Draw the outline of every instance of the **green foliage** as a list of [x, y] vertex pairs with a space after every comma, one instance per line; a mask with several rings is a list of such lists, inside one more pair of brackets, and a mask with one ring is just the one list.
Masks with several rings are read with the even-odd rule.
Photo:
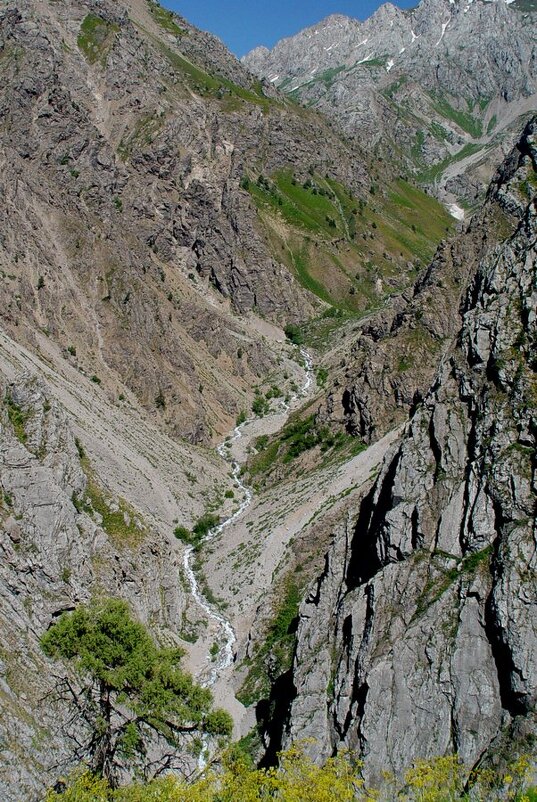
[[316, 377], [317, 385], [321, 388], [325, 387], [328, 376], [328, 370], [323, 367], [319, 367], [316, 371]]
[[413, 366], [414, 362], [412, 355], [403, 355], [399, 360], [397, 367], [398, 372], [402, 373], [407, 371]]
[[80, 695], [68, 684], [69, 692], [66, 696], [85, 719], [91, 722], [92, 732], [86, 747], [86, 755], [96, 773], [114, 781], [117, 768], [123, 759], [145, 762], [148, 734], [158, 735], [174, 748], [184, 747], [184, 735], [194, 732], [206, 732], [212, 735], [229, 735], [232, 727], [229, 715], [223, 711], [212, 709], [212, 697], [210, 691], [198, 685], [180, 666], [182, 651], [176, 648], [158, 648], [142, 624], [133, 619], [126, 602], [115, 599], [106, 599], [64, 614], [41, 638], [41, 645], [46, 656], [71, 663], [84, 687]]
[[260, 436], [256, 439], [254, 444], [257, 451], [261, 451], [265, 449], [267, 445], [269, 440], [269, 436], [266, 434]]
[[322, 282], [316, 280], [312, 275], [312, 264], [306, 248], [302, 247], [301, 249], [294, 248], [290, 249], [290, 255], [292, 263], [292, 267], [295, 271], [301, 285], [327, 303], [336, 303]]
[[475, 139], [482, 137], [482, 123], [468, 112], [459, 110], [450, 105], [446, 98], [432, 92], [433, 107], [441, 116], [454, 122], [463, 130]]
[[460, 799], [463, 793], [466, 772], [463, 763], [455, 756], [436, 757], [431, 761], [417, 760], [412, 768], [405, 773], [405, 782], [410, 791], [410, 799], [422, 802], [443, 802]]
[[246, 422], [247, 418], [247, 413], [245, 410], [241, 410], [238, 415], [236, 421], [236, 426], [239, 426]]
[[288, 462], [294, 459], [304, 452], [318, 446], [324, 452], [336, 447], [340, 447], [351, 440], [356, 444], [362, 444], [342, 431], [334, 433], [327, 427], [318, 427], [315, 422], [315, 417], [312, 415], [305, 418], [299, 419], [285, 427], [282, 431], [280, 437], [285, 447], [284, 462]]
[[194, 547], [197, 552], [201, 546], [203, 541], [212, 529], [219, 524], [220, 519], [216, 516], [207, 512], [197, 521], [191, 531], [183, 526], [177, 526], [174, 531], [174, 535], [183, 542]]
[[361, 62], [361, 65], [368, 67], [384, 67], [387, 61], [387, 57], [377, 57]]
[[208, 535], [209, 531], [219, 524], [219, 520], [218, 516], [212, 514], [206, 513], [196, 522], [192, 530], [195, 537], [201, 539], [205, 538]]
[[105, 20], [95, 14], [91, 13], [86, 16], [81, 25], [80, 31], [77, 41], [78, 46], [89, 63], [93, 64], [98, 61], [105, 66], [108, 53], [112, 46], [116, 35], [119, 30], [118, 26]]
[[312, 448], [322, 442], [323, 437], [319, 430], [315, 427], [315, 419], [313, 414], [305, 418], [297, 420], [285, 426], [281, 433], [281, 439], [286, 445], [286, 452], [284, 457], [284, 461], [289, 461], [297, 457], [303, 452]]
[[345, 229], [345, 223], [343, 219], [333, 191], [325, 179], [316, 176], [307, 180], [301, 185], [297, 183], [291, 171], [283, 170], [274, 174], [271, 181], [260, 175], [256, 183], [250, 182], [249, 191], [258, 206], [266, 206], [280, 213], [288, 223], [332, 240], [336, 232], [343, 235]]
[[[469, 579], [483, 565], [488, 566], [492, 557], [492, 547], [488, 546], [481, 550], [467, 554], [461, 561], [453, 556], [442, 552], [434, 552], [432, 556], [428, 579], [417, 601], [414, 617], [417, 618], [425, 612], [431, 605], [435, 604], [454, 583], [462, 579]], [[451, 567], [446, 567], [445, 562], [446, 558], [452, 562]]]
[[[256, 181], [249, 181], [248, 190], [257, 206], [276, 258], [283, 259], [304, 287], [331, 305], [354, 311], [362, 311], [380, 304], [376, 278], [390, 278], [389, 287], [404, 288], [413, 277], [408, 268], [409, 261], [430, 259], [440, 240], [453, 225], [453, 220], [441, 204], [401, 178], [387, 187], [377, 184], [371, 187], [374, 194], [371, 199], [355, 198], [347, 188], [329, 176], [321, 176], [312, 171], [306, 181], [299, 183], [290, 169], [275, 172], [270, 178], [260, 175]], [[282, 234], [282, 221], [287, 228]]]
[[[301, 418], [296, 418], [288, 423], [271, 442], [266, 435], [258, 437], [255, 443], [257, 453], [248, 461], [248, 470], [251, 476], [264, 477], [265, 481], [276, 465], [282, 466], [290, 464], [304, 453], [317, 447], [326, 459], [345, 456], [349, 458], [362, 451], [365, 447], [361, 440], [342, 431], [334, 432], [325, 426], [317, 426], [314, 414]], [[281, 471], [277, 477], [282, 478]]]
[[202, 95], [209, 95], [230, 105], [231, 110], [242, 102], [260, 106], [266, 113], [273, 104], [278, 105], [278, 102], [266, 97], [259, 82], [255, 82], [251, 89], [247, 89], [219, 75], [211, 75], [203, 69], [160, 42], [159, 47], [162, 53], [166, 57], [173, 68], [192, 89]]
[[322, 81], [328, 89], [333, 83], [338, 74], [346, 70], [346, 65], [342, 65], [334, 68], [330, 68], [322, 72], [315, 75], [315, 82]]
[[[57, 791], [49, 790], [46, 796], [45, 802], [109, 802], [112, 797], [112, 790], [107, 780], [96, 776], [87, 770], [82, 773], [77, 771], [68, 779], [66, 789]], [[61, 785], [65, 785], [64, 780]]]
[[480, 769], [472, 773], [470, 796], [464, 788], [464, 779], [470, 772], [456, 756], [450, 755], [417, 761], [405, 774], [405, 789], [399, 792], [395, 778], [385, 771], [380, 788], [367, 787], [361, 778], [361, 765], [345, 749], [318, 766], [303, 752], [308, 741], [294, 745], [279, 755], [279, 768], [257, 769], [244, 750], [235, 745], [224, 754], [222, 771], [217, 772], [210, 770], [191, 783], [170, 775], [145, 783], [136, 783], [114, 791], [107, 783], [87, 773], [75, 773], [68, 781], [64, 792], [49, 791], [45, 802], [259, 802], [263, 800], [278, 800], [282, 802], [373, 802], [384, 799], [394, 802], [467, 802], [468, 798], [480, 802], [536, 802], [537, 790], [531, 784], [531, 761], [523, 755], [503, 772]]
[[443, 160], [422, 171], [418, 176], [418, 180], [423, 183], [433, 183], [444, 171], [446, 167], [463, 159], [483, 149], [483, 146], [477, 143], [466, 143], [457, 153], [448, 156]]
[[280, 398], [284, 395], [280, 387], [273, 385], [267, 390], [264, 397], [268, 400]]
[[153, 0], [148, 0], [148, 7], [152, 16], [162, 29], [178, 37], [183, 36], [188, 32], [176, 23], [176, 18], [173, 12], [164, 8], [158, 3]]
[[16, 438], [23, 444], [27, 442], [26, 425], [31, 416], [30, 411], [26, 411], [24, 410], [16, 404], [9, 393], [5, 396], [4, 401], [7, 411], [9, 420], [13, 428]]
[[304, 341], [303, 334], [301, 329], [298, 325], [294, 324], [286, 324], [284, 331], [285, 335], [293, 344], [297, 345], [301, 345]]
[[85, 492], [79, 496], [73, 494], [72, 501], [79, 514], [83, 512], [94, 518], [96, 513], [100, 518], [100, 523], [114, 545], [118, 548], [135, 548], [141, 544], [147, 535], [147, 530], [140, 520], [135, 510], [122, 498], [113, 499], [104, 489], [97, 479], [94, 471], [80, 441], [75, 440], [81, 464], [87, 479]]
[[132, 130], [123, 136], [118, 146], [118, 154], [122, 160], [126, 160], [137, 147], [141, 148], [152, 143], [163, 123], [164, 117], [154, 114], [144, 114], [137, 118]]
[[187, 544], [192, 544], [192, 532], [187, 528], [183, 526], [177, 526], [174, 530], [174, 536], [178, 539]]
[[270, 407], [267, 399], [259, 394], [254, 397], [252, 404], [252, 410], [256, 416], [262, 417], [269, 412]]
[[402, 86], [406, 84], [408, 80], [406, 76], [401, 76], [394, 82], [385, 88], [381, 90], [382, 94], [389, 99], [393, 100]]
[[301, 599], [301, 588], [293, 578], [288, 578], [281, 589], [282, 599], [276, 604], [273, 616], [268, 626], [265, 639], [256, 651], [244, 682], [236, 697], [246, 706], [250, 706], [269, 694], [272, 684], [279, 676], [290, 668], [296, 639], [293, 623], [298, 615], [298, 610]]

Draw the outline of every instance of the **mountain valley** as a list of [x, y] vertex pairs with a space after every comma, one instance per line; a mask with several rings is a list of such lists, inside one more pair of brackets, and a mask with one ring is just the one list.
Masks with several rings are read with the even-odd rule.
[[[279, 751], [304, 741], [306, 753], [319, 765], [346, 748], [362, 762], [364, 779], [378, 784], [386, 769], [399, 779], [416, 759], [457, 753], [467, 774], [476, 766], [503, 766], [523, 754], [535, 758], [537, 673], [535, 542], [537, 143], [535, 10], [531, 3], [424, 0], [410, 12], [385, 4], [364, 24], [338, 14], [268, 50], [258, 49], [239, 62], [218, 39], [150, 0], [7, 0], [0, 10], [0, 293], [0, 634], [0, 797], [35, 801], [89, 759], [90, 721], [56, 692], [60, 679], [78, 700], [85, 694], [76, 665], [43, 651], [43, 637], [75, 611], [121, 598], [162, 649], [184, 651], [183, 664], [215, 702], [213, 728], [185, 727], [185, 747], [168, 752], [169, 722], [140, 742], [114, 756], [114, 783], [149, 780], [168, 770], [195, 780], [206, 766], [219, 765], [224, 731], [255, 764], [275, 765]], [[126, 696], [111, 717], [125, 716]]]

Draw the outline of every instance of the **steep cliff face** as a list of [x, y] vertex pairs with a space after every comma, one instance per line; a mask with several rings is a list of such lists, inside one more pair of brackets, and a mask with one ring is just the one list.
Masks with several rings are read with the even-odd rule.
[[38, 799], [46, 785], [56, 780], [59, 766], [69, 767], [76, 759], [74, 743], [67, 735], [83, 732], [84, 721], [73, 719], [68, 706], [56, 703], [52, 694], [56, 673], [39, 648], [39, 638], [58, 615], [101, 594], [125, 597], [139, 618], [172, 642], [180, 631], [184, 599], [178, 576], [178, 557], [167, 541], [122, 499], [115, 498], [103, 488], [74, 438], [64, 410], [40, 381], [27, 377], [1, 388], [4, 400], [0, 412], [0, 640], [0, 737], [2, 744], [0, 795], [6, 799]]
[[457, 751], [468, 766], [505, 747], [532, 750], [537, 726], [534, 717], [537, 687], [536, 485], [535, 481], [537, 297], [536, 121], [527, 127], [521, 143], [497, 175], [490, 193], [519, 218], [516, 231], [483, 255], [462, 307], [462, 327], [444, 358], [430, 390], [411, 417], [398, 444], [386, 458], [379, 475], [354, 516], [338, 530], [323, 573], [302, 606], [293, 678], [296, 689], [286, 737], [312, 736], [318, 740], [312, 750], [325, 756], [344, 743], [363, 755], [367, 776], [377, 779], [384, 768], [398, 772], [416, 757]]
[[532, 4], [454, 0], [423, 0], [412, 10], [402, 10], [387, 2], [364, 22], [337, 14], [278, 43], [272, 50], [257, 48], [242, 60], [249, 68], [309, 106], [315, 106], [338, 119], [348, 133], [376, 142], [388, 162], [399, 157], [425, 181], [433, 184], [441, 177], [443, 187], [471, 202], [488, 181], [506, 141], [510, 147], [519, 130], [518, 122], [512, 135], [509, 128], [519, 115], [537, 109], [535, 10]]

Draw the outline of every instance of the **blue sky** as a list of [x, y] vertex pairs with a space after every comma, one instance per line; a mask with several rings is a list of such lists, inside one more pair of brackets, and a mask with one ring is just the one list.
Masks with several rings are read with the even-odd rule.
[[[165, 6], [179, 13], [197, 26], [219, 36], [236, 55], [241, 56], [257, 45], [271, 46], [282, 37], [291, 35], [333, 13], [342, 13], [362, 20], [368, 18], [381, 3], [374, 0], [304, 0], [289, 2], [282, 0], [236, 0], [229, 2], [222, 0], [161, 0]], [[403, 0], [396, 4], [403, 9], [417, 4], [411, 0]]]

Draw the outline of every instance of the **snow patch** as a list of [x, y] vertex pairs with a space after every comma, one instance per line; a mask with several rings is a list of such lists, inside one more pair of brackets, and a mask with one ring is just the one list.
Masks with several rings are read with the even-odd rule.
[[401, 54], [405, 52], [406, 48], [404, 47], [402, 47], [399, 52], [399, 54]]
[[464, 221], [465, 217], [465, 211], [461, 207], [454, 203], [447, 205], [448, 210], [452, 217], [460, 221]]
[[447, 22], [442, 24], [442, 31], [440, 37], [434, 46], [438, 46], [441, 42], [444, 36], [446, 29], [449, 24], [449, 19]]
[[276, 82], [279, 78], [279, 76], [278, 75], [269, 79], [272, 83]]
[[415, 31], [411, 30], [411, 34], [412, 38], [411, 43], [413, 43], [416, 39], [420, 38], [413, 32]]
[[389, 72], [391, 72], [390, 71], [394, 65], [394, 61], [393, 59], [389, 59], [386, 65], [386, 71]]
[[374, 56], [373, 52], [371, 53], [362, 59], [356, 62], [356, 64], [360, 64], [368, 61], [372, 59]]

